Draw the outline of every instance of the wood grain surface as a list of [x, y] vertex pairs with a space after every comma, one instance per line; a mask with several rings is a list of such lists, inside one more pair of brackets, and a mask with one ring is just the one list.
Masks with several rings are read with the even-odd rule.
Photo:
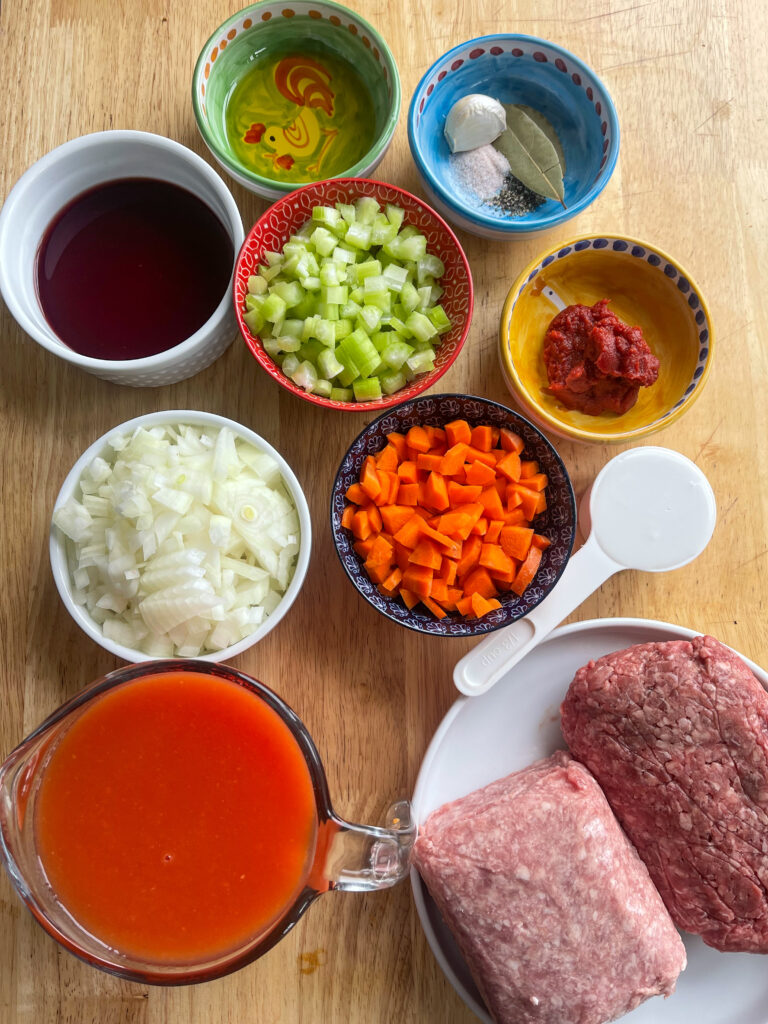
[[[717, 496], [720, 520], [712, 543], [696, 563], [668, 575], [622, 573], [586, 602], [573, 618], [627, 615], [667, 620], [712, 633], [763, 665], [768, 663], [763, 586], [768, 570], [768, 361], [765, 268], [768, 264], [767, 5], [741, 0], [376, 0], [354, 0], [356, 9], [375, 24], [391, 45], [402, 77], [403, 107], [397, 134], [376, 176], [421, 193], [405, 135], [407, 104], [420, 76], [441, 53], [463, 40], [494, 31], [519, 31], [548, 38], [579, 55], [602, 76], [618, 108], [622, 134], [620, 161], [604, 195], [575, 221], [531, 240], [503, 245], [461, 234], [476, 285], [475, 316], [465, 349], [442, 385], [510, 402], [496, 362], [498, 320], [505, 295], [518, 270], [541, 249], [575, 233], [620, 231], [644, 238], [675, 255], [696, 277], [710, 305], [717, 336], [715, 368], [702, 397], [680, 422], [652, 439], [690, 456], [708, 475]], [[456, 696], [450, 675], [469, 642], [417, 636], [384, 620], [351, 588], [334, 554], [327, 516], [330, 482], [345, 449], [369, 417], [317, 409], [283, 392], [259, 369], [239, 339], [211, 368], [188, 381], [156, 390], [117, 387], [70, 367], [26, 338], [3, 306], [1, 313], [0, 469], [2, 490], [0, 755], [4, 755], [63, 700], [118, 664], [80, 632], [59, 602], [48, 565], [47, 540], [51, 507], [63, 478], [81, 451], [113, 425], [141, 413], [168, 408], [197, 408], [227, 415], [253, 428], [281, 451], [304, 484], [316, 537], [305, 587], [284, 622], [235, 664], [277, 690], [305, 720], [322, 754], [337, 811], [350, 819], [375, 823], [393, 799], [410, 793], [427, 743]], [[467, 1022], [473, 1019], [443, 977], [422, 935], [408, 885], [381, 895], [326, 895], [266, 958], [226, 979], [189, 989], [148, 989], [103, 975], [65, 953], [35, 924], [0, 871], [0, 1024], [165, 1024]], [[196, 55], [213, 29], [236, 9], [226, 0], [6, 0], [0, 13], [0, 38], [5, 66], [0, 124], [0, 197], [31, 163], [68, 138], [119, 126], [162, 133], [208, 157], [194, 122], [189, 87]], [[579, 494], [616, 449], [557, 443]], [[267, 205], [229, 181], [248, 228]]]

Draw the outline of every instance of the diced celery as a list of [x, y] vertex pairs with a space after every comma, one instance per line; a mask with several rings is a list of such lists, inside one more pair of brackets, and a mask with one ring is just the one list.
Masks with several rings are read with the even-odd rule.
[[372, 276], [380, 275], [382, 271], [382, 267], [379, 260], [371, 259], [366, 260], [366, 261], [356, 264], [353, 269], [356, 283], [363, 284], [365, 280]]
[[387, 204], [386, 209], [386, 215], [391, 224], [395, 225], [398, 231], [400, 230], [404, 217], [404, 211], [398, 206], [391, 204]]
[[311, 340], [299, 346], [298, 351], [299, 358], [303, 361], [309, 361], [314, 365], [319, 357], [320, 353], [324, 350], [324, 346], [317, 340]]
[[267, 263], [271, 267], [282, 262], [285, 258], [283, 253], [271, 251], [265, 251], [263, 255]]
[[270, 295], [279, 295], [284, 301], [287, 308], [293, 307], [300, 303], [304, 296], [304, 291], [298, 281], [284, 281], [280, 282], [276, 282], [271, 286]]
[[245, 295], [245, 301], [246, 309], [251, 310], [261, 310], [266, 299], [266, 293], [261, 295], [249, 293]]
[[407, 360], [405, 365], [415, 374], [416, 374], [434, 369], [434, 361], [435, 353], [431, 348], [420, 352], [417, 352]]
[[329, 380], [341, 373], [344, 369], [343, 365], [336, 357], [334, 350], [331, 348], [325, 348], [318, 356], [318, 368], [323, 377]]
[[300, 319], [286, 319], [283, 324], [281, 335], [298, 339], [302, 338], [304, 321]]
[[403, 286], [400, 293], [400, 302], [407, 315], [419, 306], [419, 294], [415, 286], [411, 282], [406, 282]]
[[338, 285], [334, 286], [321, 287], [321, 300], [326, 303], [332, 303], [338, 305], [345, 304], [348, 298], [349, 290], [346, 285]]
[[392, 224], [384, 214], [379, 214], [374, 220], [372, 227], [372, 245], [382, 245], [393, 240], [396, 237], [398, 229], [397, 225]]
[[341, 341], [336, 350], [337, 357], [346, 367], [350, 365], [355, 367], [361, 377], [367, 377], [380, 360], [379, 354], [365, 332], [358, 329]]
[[[381, 352], [381, 359], [391, 370], [399, 370], [403, 364], [408, 359], [414, 354], [414, 348], [403, 341], [395, 340], [389, 343]], [[397, 334], [393, 337], [397, 340]]]
[[278, 264], [272, 267], [261, 265], [259, 265], [258, 270], [259, 275], [268, 282], [269, 282], [280, 274], [282, 269], [282, 264]]
[[307, 292], [299, 303], [295, 306], [291, 308], [292, 317], [303, 318], [314, 314], [317, 301], [316, 293]]
[[312, 391], [318, 380], [318, 375], [315, 367], [310, 361], [306, 360], [301, 362], [291, 375], [291, 378], [297, 386], [308, 392]]
[[273, 359], [277, 359], [282, 353], [282, 347], [280, 343], [280, 339], [274, 338], [263, 338], [262, 342], [264, 349]]
[[286, 376], [291, 377], [298, 367], [300, 363], [299, 359], [294, 353], [289, 353], [284, 358], [281, 367]]
[[318, 292], [322, 286], [319, 276], [307, 276], [301, 279], [301, 284], [305, 291]]
[[391, 331], [378, 331], [371, 335], [371, 341], [374, 345], [380, 354], [391, 344], [399, 339], [397, 334]]
[[312, 393], [325, 398], [330, 398], [333, 388], [331, 382], [328, 380], [322, 379], [318, 379], [312, 389]]
[[400, 390], [407, 382], [405, 374], [399, 371], [392, 371], [394, 372], [382, 374], [379, 379], [382, 392], [388, 396]]
[[358, 315], [358, 323], [369, 335], [375, 331], [378, 327], [382, 316], [382, 312], [378, 307], [365, 304]]
[[311, 236], [311, 242], [317, 252], [322, 256], [329, 256], [337, 246], [338, 242], [336, 236], [322, 226], [315, 229]]
[[354, 205], [348, 204], [337, 203], [336, 208], [346, 223], [351, 226], [355, 223], [356, 217], [356, 211]]
[[263, 305], [261, 311], [264, 319], [274, 323], [284, 318], [287, 306], [286, 303], [281, 296], [273, 292], [268, 296]]
[[353, 318], [360, 312], [361, 306], [358, 302], [351, 299], [351, 296], [347, 303], [341, 306], [339, 312], [341, 318]]
[[418, 340], [429, 340], [437, 334], [437, 330], [433, 323], [422, 313], [414, 311], [409, 316], [405, 323], [406, 326]]
[[372, 229], [371, 225], [354, 223], [350, 227], [345, 237], [345, 242], [349, 245], [361, 250], [367, 250], [371, 243]]
[[333, 252], [333, 260], [336, 262], [342, 262], [348, 265], [356, 264], [357, 254], [351, 249], [342, 245], [337, 245]]
[[426, 310], [426, 314], [440, 335], [447, 332], [451, 329], [451, 322], [441, 305], [437, 305]]
[[351, 388], [339, 387], [335, 387], [331, 389], [330, 400], [341, 402], [351, 402], [355, 394]]
[[377, 215], [380, 211], [378, 201], [372, 197], [360, 197], [355, 201], [356, 223], [367, 225], [372, 225]]
[[343, 371], [338, 376], [337, 382], [344, 388], [348, 387], [361, 376], [355, 366], [345, 366]]
[[379, 274], [366, 277], [363, 282], [363, 293], [365, 298], [371, 294], [384, 292], [387, 291], [387, 282], [383, 275]]
[[388, 289], [382, 291], [372, 292], [365, 295], [365, 301], [366, 305], [373, 305], [378, 307], [384, 313], [389, 313], [391, 310], [391, 294]]
[[302, 343], [300, 339], [282, 334], [278, 337], [270, 340], [278, 344], [280, 352], [297, 352], [301, 347]]
[[316, 336], [317, 325], [322, 318], [316, 315], [305, 318], [301, 337], [303, 341], [309, 341], [311, 338]]
[[381, 398], [382, 392], [378, 378], [374, 377], [353, 382], [353, 388], [355, 399], [360, 402], [375, 400]]
[[362, 305], [364, 301], [364, 291], [362, 287], [358, 287], [353, 290], [349, 295], [349, 301], [357, 303]]
[[339, 304], [321, 301], [316, 304], [317, 313], [322, 317], [329, 320], [335, 321], [339, 319]]
[[243, 318], [250, 331], [255, 335], [259, 335], [263, 329], [265, 321], [261, 311], [254, 309], [245, 313]]
[[340, 285], [341, 281], [338, 270], [338, 264], [331, 260], [325, 260], [319, 270], [319, 277], [322, 285], [327, 287]]
[[312, 211], [312, 220], [328, 228], [332, 228], [340, 222], [341, 218], [340, 214], [334, 207], [322, 206], [315, 206]]
[[334, 324], [334, 329], [335, 341], [337, 342], [348, 336], [354, 329], [354, 325], [351, 319], [347, 318], [342, 318], [332, 323]]
[[383, 272], [382, 276], [385, 281], [388, 288], [394, 291], [400, 292], [407, 280], [407, 272], [405, 268], [396, 264], [392, 263], [386, 266]]
[[315, 337], [323, 346], [333, 348], [336, 341], [335, 326], [333, 321], [323, 319], [318, 317], [314, 333]]
[[248, 277], [247, 287], [248, 293], [252, 295], [261, 295], [265, 293], [267, 289], [267, 281], [261, 276], [252, 275]]
[[431, 294], [432, 290], [430, 285], [418, 287], [418, 304], [416, 308], [419, 312], [422, 312], [431, 306]]

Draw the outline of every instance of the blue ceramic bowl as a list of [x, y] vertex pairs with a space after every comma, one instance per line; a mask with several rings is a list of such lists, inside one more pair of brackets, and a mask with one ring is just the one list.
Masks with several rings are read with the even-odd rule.
[[[473, 234], [500, 240], [524, 236], [562, 224], [588, 207], [604, 189], [614, 169], [619, 151], [619, 126], [615, 107], [603, 83], [581, 60], [559, 46], [535, 37], [516, 34], [500, 34], [480, 37], [453, 48], [431, 66], [415, 90], [408, 114], [409, 145], [430, 203], [447, 219]], [[559, 135], [565, 154], [565, 208], [557, 201], [547, 200], [533, 212], [514, 218], [485, 204], [475, 203], [458, 187], [450, 164], [450, 151], [442, 131], [448, 111], [459, 98], [470, 93], [485, 93], [504, 103], [520, 103], [536, 108], [548, 118]]]
[[[421, 633], [443, 636], [480, 636], [512, 623], [529, 613], [555, 586], [570, 556], [575, 537], [576, 509], [573, 489], [566, 469], [556, 450], [543, 434], [525, 418], [502, 405], [483, 398], [457, 394], [419, 396], [388, 410], [368, 425], [357, 437], [345, 455], [333, 484], [330, 507], [331, 528], [336, 550], [345, 571], [362, 596], [376, 609], [393, 621]], [[548, 508], [534, 520], [537, 531], [550, 539], [551, 545], [544, 553], [537, 575], [521, 597], [511, 592], [499, 595], [501, 606], [479, 619], [467, 619], [455, 612], [438, 621], [421, 603], [409, 611], [400, 598], [384, 597], [367, 575], [363, 561], [353, 548], [355, 538], [341, 523], [347, 487], [358, 481], [364, 459], [379, 452], [386, 444], [386, 434], [392, 431], [405, 433], [414, 425], [442, 426], [457, 418], [465, 418], [471, 425], [488, 424], [511, 429], [524, 439], [526, 459], [536, 459], [550, 480], [546, 491]]]

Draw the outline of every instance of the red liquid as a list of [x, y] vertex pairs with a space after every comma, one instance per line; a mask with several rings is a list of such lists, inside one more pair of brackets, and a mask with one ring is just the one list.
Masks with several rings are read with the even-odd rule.
[[227, 290], [235, 256], [232, 242], [222, 223], [201, 200], [177, 185], [150, 179], [128, 179], [107, 183], [77, 197], [56, 216], [43, 237], [37, 258], [37, 286], [41, 307], [52, 329], [67, 346], [84, 355], [111, 360], [136, 359], [165, 351], [190, 337], [210, 318]]
[[265, 930], [291, 906], [305, 884], [313, 860], [317, 834], [317, 816], [312, 782], [301, 749], [287, 726], [263, 700], [233, 682], [200, 674], [179, 672], [157, 675], [127, 683], [94, 702], [59, 740], [45, 769], [38, 798], [35, 822], [38, 853], [55, 894], [72, 916], [92, 934], [122, 952], [156, 963], [203, 961], [233, 949]]

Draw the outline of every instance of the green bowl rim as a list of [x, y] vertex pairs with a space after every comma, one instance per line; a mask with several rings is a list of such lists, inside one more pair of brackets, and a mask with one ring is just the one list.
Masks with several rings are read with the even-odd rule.
[[[272, 4], [275, 0], [259, 0], [232, 15], [217, 27], [202, 48], [195, 65], [192, 81], [192, 99], [196, 122], [201, 136], [216, 157], [235, 176], [243, 176], [257, 186], [287, 194], [311, 182], [284, 182], [262, 176], [250, 170], [232, 158], [230, 152], [222, 148], [212, 136], [201, 110], [197, 87], [210, 47], [233, 25], [237, 23], [250, 12]], [[374, 144], [356, 164], [332, 177], [362, 177], [365, 169], [370, 169], [384, 149], [390, 144], [399, 119], [401, 104], [401, 86], [398, 68], [388, 44], [374, 27], [356, 11], [332, 0], [317, 0], [319, 6], [332, 8], [355, 20], [370, 33], [371, 41], [377, 45], [389, 71], [392, 85], [392, 100], [384, 128]], [[247, 31], [260, 27], [261, 23], [254, 23]]]

